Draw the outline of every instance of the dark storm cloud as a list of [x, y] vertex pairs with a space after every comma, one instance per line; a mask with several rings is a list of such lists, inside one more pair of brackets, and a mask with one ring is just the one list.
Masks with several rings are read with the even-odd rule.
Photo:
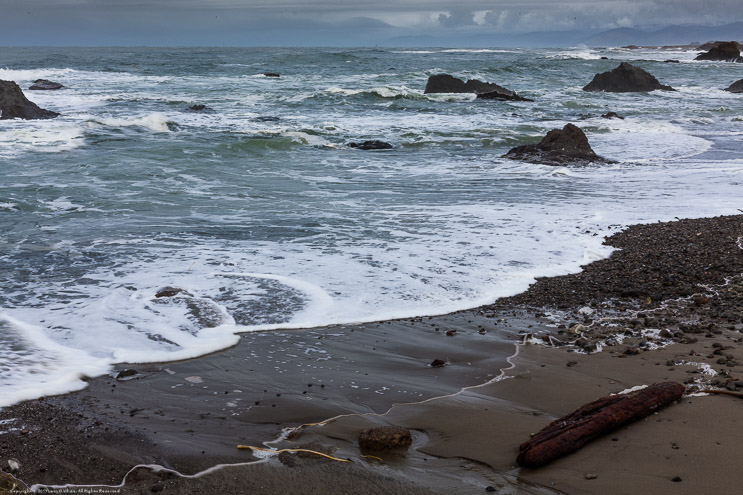
[[464, 34], [515, 33], [547, 31], [592, 30], [642, 26], [692, 23], [710, 25], [743, 20], [743, 2], [728, 0], [660, 0], [572, 1], [524, 0], [519, 1], [461, 0], [457, 2], [435, 0], [274, 0], [0, 0], [4, 28], [0, 32], [0, 44], [42, 44], [52, 42], [63, 44], [260, 44], [324, 43], [333, 44], [365, 44], [396, 36], [439, 36], [443, 30], [451, 37], [460, 31]]

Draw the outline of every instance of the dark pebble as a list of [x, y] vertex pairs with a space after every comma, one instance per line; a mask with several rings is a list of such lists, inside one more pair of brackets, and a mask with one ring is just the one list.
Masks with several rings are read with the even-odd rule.
[[676, 476], [671, 479], [672, 482], [680, 482], [683, 480], [678, 476]]

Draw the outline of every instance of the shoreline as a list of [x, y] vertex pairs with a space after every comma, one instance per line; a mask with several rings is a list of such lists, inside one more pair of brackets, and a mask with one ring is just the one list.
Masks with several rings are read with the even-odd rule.
[[[716, 469], [734, 458], [734, 423], [725, 420], [740, 412], [734, 398], [694, 397], [660, 412], [661, 426], [648, 419], [618, 430], [615, 442], [603, 437], [571, 455], [539, 470], [513, 469], [517, 445], [550, 420], [600, 396], [659, 379], [683, 381], [704, 376], [696, 362], [727, 372], [708, 379], [709, 385], [739, 389], [736, 349], [741, 346], [740, 275], [743, 271], [740, 239], [743, 234], [743, 215], [631, 226], [607, 240], [621, 248], [609, 258], [591, 263], [577, 274], [538, 279], [527, 291], [484, 307], [442, 316], [313, 329], [244, 334], [236, 347], [194, 360], [137, 366], [133, 379], [96, 378], [81, 392], [30, 401], [0, 411], [6, 429], [18, 428], [0, 436], [5, 456], [20, 461], [17, 477], [29, 484], [118, 484], [133, 465], [156, 463], [189, 475], [218, 464], [255, 461], [249, 450], [237, 450], [236, 444], [261, 445], [276, 438], [283, 428], [321, 421], [325, 425], [304, 427], [293, 438], [272, 443], [283, 448], [308, 444], [337, 449], [333, 455], [355, 459], [353, 468], [326, 460], [291, 457], [240, 467], [226, 468], [194, 480], [140, 469], [128, 477], [121, 494], [159, 487], [171, 493], [188, 493], [218, 486], [222, 492], [287, 490], [299, 482], [307, 493], [315, 487], [330, 493], [390, 493], [474, 493], [490, 485], [505, 493], [623, 493], [651, 488], [658, 493], [682, 493], [729, 487], [743, 480], [737, 473]], [[407, 455], [373, 463], [360, 458], [354, 439], [367, 425], [388, 423], [412, 428], [415, 442]], [[714, 424], [701, 423], [715, 443], [709, 444], [698, 431], [682, 425], [710, 417]], [[661, 470], [669, 462], [682, 473], [682, 483], [668, 481], [675, 476]], [[728, 278], [727, 291], [702, 291], [700, 284], [720, 286]], [[511, 360], [515, 365], [502, 380], [492, 381]], [[508, 350], [521, 341], [557, 344], [519, 346], [516, 354]], [[647, 443], [657, 436], [666, 437], [667, 448]], [[441, 369], [429, 366], [434, 358], [448, 361]], [[702, 452], [693, 462], [680, 456]], [[590, 472], [599, 474], [589, 482], [583, 477]], [[585, 354], [601, 346], [604, 352]]]

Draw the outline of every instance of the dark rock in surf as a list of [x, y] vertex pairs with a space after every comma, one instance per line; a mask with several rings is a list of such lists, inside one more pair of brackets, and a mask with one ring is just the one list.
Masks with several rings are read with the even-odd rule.
[[65, 86], [59, 83], [43, 79], [36, 79], [33, 85], [29, 87], [29, 90], [58, 90], [64, 88]]
[[478, 99], [492, 99], [512, 101], [522, 101], [531, 102], [535, 100], [525, 98], [520, 96], [514, 92], [509, 90], [505, 93], [499, 90], [482, 93], [478, 93], [476, 97]]
[[518, 96], [515, 92], [495, 84], [472, 79], [465, 82], [448, 74], [437, 74], [429, 77], [424, 93], [426, 94], [445, 93], [476, 93], [478, 98], [499, 99], [504, 99], [518, 101], [532, 101]]
[[562, 130], [556, 129], [550, 130], [540, 143], [524, 145], [513, 148], [505, 155], [506, 158], [550, 165], [583, 164], [593, 162], [608, 162], [593, 151], [589, 144], [586, 136], [580, 128], [568, 122]]
[[616, 112], [611, 111], [607, 113], [600, 116], [606, 119], [610, 119], [614, 118], [623, 120], [625, 118], [624, 117], [617, 114]]
[[584, 91], [595, 92], [605, 91], [606, 92], [645, 92], [657, 90], [675, 91], [672, 87], [660, 84], [656, 78], [646, 71], [640, 68], [634, 66], [626, 62], [622, 62], [618, 67], [611, 71], [597, 74], [590, 83], [583, 88]]
[[212, 112], [213, 110], [207, 106], [203, 104], [195, 104], [193, 105], [188, 107], [188, 110], [192, 112]]
[[156, 298], [173, 297], [181, 293], [186, 293], [183, 289], [172, 287], [164, 287], [158, 291], [155, 295]]
[[446, 361], [445, 361], [441, 359], [434, 359], [430, 364], [431, 367], [443, 367], [446, 365]]
[[714, 61], [737, 62], [743, 62], [743, 57], [741, 57], [739, 47], [736, 42], [730, 41], [732, 42], [720, 42], [714, 46], [711, 47], [708, 52], [698, 55], [694, 60], [703, 61]]
[[675, 59], [668, 59], [663, 62], [665, 63], [680, 63], [680, 61]]
[[138, 376], [139, 376], [139, 372], [133, 369], [128, 369], [120, 371], [117, 375], [116, 378], [117, 381], [126, 381], [134, 378]]
[[348, 146], [354, 148], [362, 150], [379, 150], [392, 149], [393, 147], [392, 145], [386, 142], [375, 140], [371, 140], [358, 143], [354, 142], [348, 143]]
[[377, 451], [403, 449], [407, 449], [412, 443], [412, 436], [407, 428], [396, 426], [385, 426], [362, 430], [358, 440], [361, 449], [367, 451]]
[[12, 81], [6, 81], [0, 80], [0, 119], [4, 120], [17, 118], [29, 120], [36, 119], [50, 119], [59, 116], [59, 113], [43, 109], [27, 99], [18, 85]]
[[280, 117], [270, 116], [260, 116], [253, 119], [260, 122], [275, 122], [280, 121]]
[[271, 72], [264, 72], [263, 75], [267, 77], [277, 78], [281, 77], [279, 73]]
[[731, 85], [730, 87], [726, 88], [726, 92], [727, 91], [734, 93], [743, 93], [743, 79], [740, 79]]

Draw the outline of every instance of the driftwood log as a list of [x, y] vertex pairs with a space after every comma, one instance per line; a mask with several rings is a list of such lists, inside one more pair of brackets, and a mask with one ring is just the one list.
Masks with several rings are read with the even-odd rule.
[[673, 382], [661, 382], [633, 392], [603, 397], [581, 407], [568, 415], [552, 422], [520, 446], [516, 462], [522, 466], [532, 468], [540, 467], [577, 450], [587, 443], [626, 424], [643, 418], [681, 399], [685, 389], [684, 385]]

